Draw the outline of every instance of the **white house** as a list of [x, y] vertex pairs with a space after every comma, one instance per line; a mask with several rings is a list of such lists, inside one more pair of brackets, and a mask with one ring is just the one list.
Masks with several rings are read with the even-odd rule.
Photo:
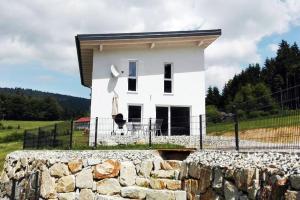
[[164, 135], [193, 134], [199, 134], [199, 120], [199, 115], [205, 113], [205, 80], [204, 49], [217, 39], [221, 34], [221, 29], [215, 30], [205, 30], [161, 32], [125, 33], [103, 34], [83, 34], [75, 36], [80, 72], [82, 85], [91, 88], [91, 119], [98, 117], [101, 127], [101, 119], [112, 119], [112, 99], [117, 96], [118, 104], [118, 112], [123, 114], [124, 118], [129, 122], [134, 118], [143, 119], [163, 119], [162, 126], [162, 131]]

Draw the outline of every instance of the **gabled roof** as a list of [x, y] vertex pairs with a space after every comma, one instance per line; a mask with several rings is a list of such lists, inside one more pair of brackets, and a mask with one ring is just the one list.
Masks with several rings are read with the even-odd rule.
[[90, 122], [90, 117], [82, 117], [78, 119], [74, 122], [79, 123]]
[[138, 45], [150, 48], [161, 45], [173, 45], [171, 44], [178, 45], [179, 43], [193, 45], [197, 45], [203, 48], [205, 48], [215, 40], [221, 35], [221, 29], [215, 29], [211, 30], [203, 30], [181, 31], [159, 32], [151, 32], [129, 33], [120, 33], [98, 34], [80, 34], [75, 37], [79, 67], [82, 85], [91, 88], [93, 51], [96, 50], [102, 51], [107, 48], [111, 49], [117, 46], [123, 46], [130, 47]]

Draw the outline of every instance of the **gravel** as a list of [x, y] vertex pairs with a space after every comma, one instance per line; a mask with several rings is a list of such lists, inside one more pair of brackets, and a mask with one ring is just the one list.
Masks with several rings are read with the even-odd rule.
[[156, 151], [148, 150], [142, 150], [144, 151], [136, 150], [86, 150], [82, 151], [66, 150], [27, 150], [17, 151], [8, 154], [6, 159], [11, 161], [16, 160], [23, 158], [29, 158], [39, 160], [49, 160], [50, 163], [54, 163], [58, 161], [65, 163], [78, 158], [83, 160], [87, 160], [89, 162], [93, 162], [93, 160], [98, 161], [103, 161], [109, 159], [113, 159], [121, 161], [135, 161], [135, 162], [144, 160], [148, 159], [152, 159], [158, 155]]
[[289, 153], [267, 152], [259, 152], [243, 153], [239, 153], [235, 151], [215, 151], [205, 150], [203, 151], [198, 151], [190, 155], [190, 156], [184, 161], [188, 163], [195, 162], [199, 164], [210, 166], [215, 166], [233, 168], [259, 168], [263, 169], [268, 168], [276, 168], [288, 174], [300, 174], [300, 156], [295, 153]]

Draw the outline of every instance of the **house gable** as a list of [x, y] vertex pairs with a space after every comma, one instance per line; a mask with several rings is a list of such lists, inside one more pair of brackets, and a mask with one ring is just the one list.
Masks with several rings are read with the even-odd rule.
[[103, 51], [108, 51], [122, 49], [132, 49], [147, 48], [150, 50], [154, 48], [174, 47], [197, 46], [201, 48], [205, 48], [218, 38], [221, 34], [221, 29], [216, 29], [214, 30], [207, 30], [185, 31], [161, 32], [128, 33], [100, 34], [87, 34], [79, 35], [75, 36], [76, 46], [82, 85], [87, 87], [91, 87], [92, 82], [93, 60], [93, 52], [96, 51], [102, 52]]

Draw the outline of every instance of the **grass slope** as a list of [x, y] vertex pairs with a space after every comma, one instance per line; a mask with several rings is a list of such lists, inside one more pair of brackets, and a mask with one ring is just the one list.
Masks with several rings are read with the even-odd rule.
[[[245, 120], [240, 120], [239, 123], [239, 130], [243, 131], [248, 130], [254, 129], [269, 128], [289, 127], [292, 126], [299, 126], [300, 117], [300, 113], [295, 113], [295, 114], [283, 116], [273, 116], [264, 118], [260, 118]], [[229, 132], [234, 132], [234, 123], [232, 120], [231, 122], [221, 123], [208, 123], [206, 128], [207, 130], [207, 134], [210, 135], [222, 135]]]
[[25, 129], [31, 129], [39, 127], [41, 127], [49, 125], [56, 123], [55, 121], [0, 121], [0, 122], [5, 129], [0, 129], [0, 171], [2, 171], [4, 161], [7, 154], [13, 151], [22, 149], [23, 139], [23, 133]]

